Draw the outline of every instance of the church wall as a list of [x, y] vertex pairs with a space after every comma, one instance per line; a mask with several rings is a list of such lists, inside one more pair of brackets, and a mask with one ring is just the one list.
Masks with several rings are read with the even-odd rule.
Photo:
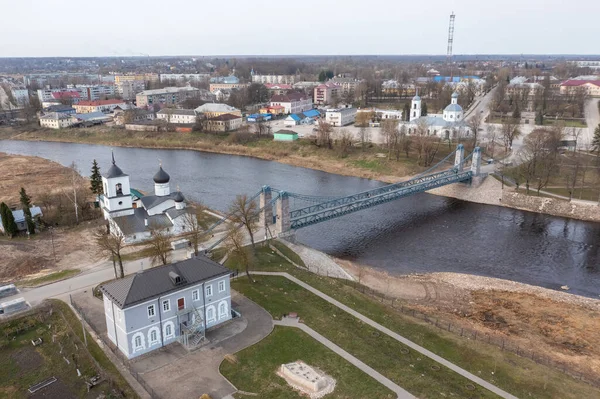
[[166, 210], [170, 208], [175, 207], [175, 201], [171, 199], [164, 202], [150, 209], [147, 209], [148, 215], [152, 216], [155, 215], [163, 213]]
[[123, 195], [130, 195], [130, 184], [128, 175], [120, 177], [108, 179], [104, 177], [102, 179], [103, 183], [103, 187], [105, 196], [109, 197], [113, 197], [117, 196], [116, 187], [117, 184], [121, 184], [122, 188]]

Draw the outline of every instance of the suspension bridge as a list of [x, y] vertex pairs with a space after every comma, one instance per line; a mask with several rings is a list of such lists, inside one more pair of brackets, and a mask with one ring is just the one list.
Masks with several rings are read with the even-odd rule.
[[[387, 185], [359, 193], [336, 197], [316, 196], [299, 194], [265, 186], [260, 191], [249, 197], [247, 201], [259, 200], [257, 215], [260, 219], [260, 225], [275, 236], [284, 235], [298, 229], [330, 220], [415, 194], [454, 183], [467, 182], [480, 175], [481, 161], [481, 149], [477, 146], [472, 153], [466, 157], [464, 147], [461, 143], [457, 148], [435, 165], [412, 179], [402, 182]], [[207, 230], [209, 232], [229, 219], [232, 215], [226, 215]], [[209, 252], [227, 237], [224, 237], [208, 248]]]

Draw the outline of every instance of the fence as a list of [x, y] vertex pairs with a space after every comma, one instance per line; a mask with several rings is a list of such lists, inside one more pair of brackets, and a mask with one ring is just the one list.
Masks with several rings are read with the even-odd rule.
[[520, 346], [505, 337], [486, 333], [456, 325], [448, 321], [428, 315], [413, 308], [405, 306], [394, 298], [388, 298], [384, 295], [363, 285], [357, 284], [348, 284], [353, 288], [358, 291], [379, 300], [382, 304], [390, 306], [401, 313], [426, 322], [440, 329], [460, 336], [472, 342], [481, 342], [499, 347], [501, 350], [513, 353], [521, 357], [529, 359], [539, 364], [550, 367], [581, 381], [596, 387], [600, 387], [600, 378], [596, 375], [584, 373], [574, 369], [569, 365], [565, 363], [557, 361], [534, 351]]
[[108, 340], [102, 332], [98, 330], [92, 321], [88, 319], [85, 312], [81, 308], [71, 297], [70, 302], [76, 312], [88, 325], [102, 341], [106, 348], [108, 348], [115, 357], [119, 360], [121, 364], [136, 380], [144, 389], [149, 394], [152, 399], [159, 399], [161, 398], [147, 383], [130, 365], [129, 360], [112, 342]]

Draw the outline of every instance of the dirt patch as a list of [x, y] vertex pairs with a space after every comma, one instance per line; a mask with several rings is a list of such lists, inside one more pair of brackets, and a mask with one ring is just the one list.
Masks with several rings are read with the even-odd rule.
[[43, 363], [43, 359], [33, 348], [24, 348], [13, 353], [10, 357], [20, 369], [21, 374], [26, 374], [31, 372], [35, 370], [40, 367]]
[[40, 205], [34, 200], [44, 194], [55, 192], [61, 188], [70, 184], [69, 173], [70, 169], [63, 166], [55, 162], [39, 157], [15, 155], [10, 155], [0, 152], [0, 168], [3, 174], [0, 183], [0, 202], [4, 202], [10, 207], [20, 207], [19, 200], [19, 191], [21, 187], [25, 188], [28, 194], [33, 200], [33, 204]]
[[458, 327], [477, 331], [481, 334], [499, 337], [516, 347], [527, 348], [589, 375], [600, 375], [600, 300], [592, 299], [505, 280], [452, 273], [434, 273], [423, 275], [396, 276], [347, 261], [335, 260], [347, 271], [360, 280], [362, 284], [388, 297], [402, 300], [403, 305]]

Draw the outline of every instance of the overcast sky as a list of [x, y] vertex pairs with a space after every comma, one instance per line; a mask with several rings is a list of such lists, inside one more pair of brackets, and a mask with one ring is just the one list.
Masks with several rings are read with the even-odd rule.
[[401, 0], [304, 0], [298, 1], [230, 0], [219, 1], [207, 0], [0, 0], [1, 19], [0, 26], [0, 57], [31, 56], [81, 56], [190, 55], [371, 54], [446, 54], [449, 15], [453, 10], [456, 14], [454, 54], [600, 54], [600, 0], [507, 0], [503, 1], [475, 0]]

